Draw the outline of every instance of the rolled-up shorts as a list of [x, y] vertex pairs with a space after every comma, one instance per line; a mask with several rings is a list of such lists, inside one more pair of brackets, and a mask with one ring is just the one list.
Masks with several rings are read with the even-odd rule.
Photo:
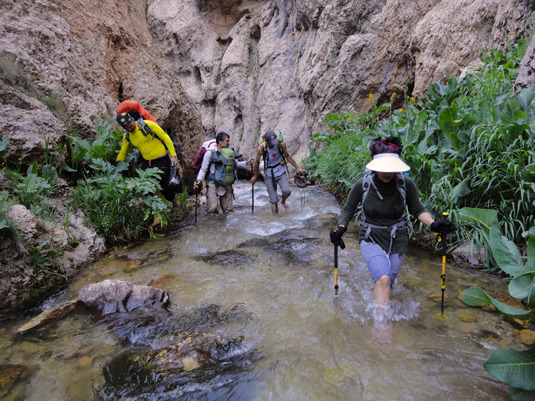
[[374, 282], [376, 282], [382, 275], [389, 275], [391, 278], [391, 288], [395, 283], [395, 281], [398, 274], [404, 257], [403, 253], [388, 254], [378, 245], [372, 242], [363, 241], [361, 243], [361, 251], [367, 265], [368, 269], [372, 275]]
[[277, 183], [281, 189], [282, 194], [282, 198], [285, 200], [287, 198], [291, 195], [291, 191], [286, 173], [274, 177], [275, 185], [273, 182], [273, 178], [267, 174], [264, 179], [266, 187], [268, 192], [269, 198], [269, 203], [274, 204], [278, 203], [279, 199], [277, 193]]

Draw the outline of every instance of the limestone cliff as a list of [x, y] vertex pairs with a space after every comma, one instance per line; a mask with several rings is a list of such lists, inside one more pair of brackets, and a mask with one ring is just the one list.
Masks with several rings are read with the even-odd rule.
[[[330, 112], [367, 109], [370, 92], [379, 103], [389, 102], [396, 84], [405, 84], [410, 95], [425, 91], [428, 84], [458, 75], [478, 61], [482, 52], [496, 45], [502, 47], [525, 33], [533, 7], [531, 1], [509, 0], [414, 0], [410, 1], [358, 0], [251, 1], [187, 0], [152, 0], [147, 12], [151, 30], [188, 94], [200, 108], [204, 132], [209, 135], [222, 130], [232, 134], [232, 142], [243, 154], [250, 154], [260, 135], [269, 129], [282, 132], [288, 141], [288, 149], [300, 160], [307, 152], [311, 134], [320, 128], [323, 116]], [[399, 102], [404, 94], [397, 93]]]
[[[8, 0], [0, 2], [0, 50], [2, 54], [2, 78], [10, 73], [5, 68], [13, 68], [6, 56], [13, 55], [16, 59], [16, 68], [23, 70], [32, 86], [0, 82], [0, 139], [11, 136], [11, 145], [7, 151], [7, 157], [15, 160], [20, 156], [24, 165], [43, 157], [44, 134], [53, 146], [58, 144], [64, 132], [77, 133], [83, 137], [96, 137], [92, 121], [104, 115], [112, 116], [121, 100], [134, 99], [144, 105], [171, 136], [185, 145], [185, 149], [190, 157], [196, 152], [193, 144], [202, 134], [198, 109], [185, 93], [165, 57], [160, 46], [154, 39], [147, 25], [146, 1], [92, 0], [88, 1], [72, 0]], [[60, 105], [49, 106], [52, 100]]]
[[[0, 3], [0, 48], [3, 62], [8, 54], [16, 58], [16, 66], [27, 73], [34, 91], [4, 79], [0, 82], [0, 140], [9, 135], [13, 140], [6, 156], [26, 164], [42, 157], [45, 134], [52, 145], [60, 142], [62, 134], [68, 130], [86, 137], [94, 136], [93, 120], [103, 115], [111, 116], [120, 100], [131, 99], [139, 101], [186, 150], [185, 162], [190, 161], [202, 139], [222, 130], [232, 135], [232, 145], [248, 156], [252, 155], [259, 136], [268, 129], [282, 131], [297, 161], [306, 155], [311, 133], [319, 128], [325, 113], [367, 108], [369, 92], [381, 103], [390, 100], [394, 84], [406, 84], [409, 96], [424, 91], [429, 83], [457, 75], [478, 61], [481, 52], [495, 45], [503, 46], [526, 33], [534, 6], [532, 0], [304, 0], [300, 1], [180, 0], [119, 1], [115, 0], [7, 0]], [[1, 77], [5, 79], [5, 64], [0, 64]], [[528, 78], [518, 85], [530, 86], [529, 73]]]

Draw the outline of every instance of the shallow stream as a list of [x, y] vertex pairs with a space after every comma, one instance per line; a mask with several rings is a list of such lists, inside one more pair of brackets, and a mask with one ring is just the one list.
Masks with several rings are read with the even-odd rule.
[[[84, 313], [74, 313], [26, 335], [17, 335], [15, 330], [32, 316], [2, 322], [0, 329], [0, 366], [25, 366], [29, 370], [1, 398], [7, 400], [89, 400], [104, 399], [151, 400], [509, 400], [507, 388], [485, 372], [483, 363], [493, 349], [500, 347], [521, 347], [512, 336], [513, 328], [497, 314], [466, 306], [459, 299], [460, 292], [472, 284], [504, 292], [505, 284], [479, 273], [468, 273], [448, 264], [445, 309], [446, 320], [439, 318], [440, 290], [441, 259], [438, 255], [412, 250], [406, 258], [392, 296], [392, 307], [387, 324], [374, 321], [373, 283], [361, 256], [353, 223], [345, 235], [346, 249], [339, 252], [339, 298], [334, 297], [333, 247], [328, 238], [329, 230], [335, 223], [340, 207], [335, 198], [317, 188], [293, 189], [290, 212], [272, 216], [263, 182], [255, 186], [255, 211], [251, 212], [251, 186], [245, 182], [235, 185], [235, 211], [227, 215], [206, 216], [202, 210], [198, 220], [157, 238], [110, 251], [70, 282], [68, 288], [46, 301], [41, 308], [46, 309], [75, 298], [82, 286], [107, 279], [118, 279], [141, 285], [151, 284], [168, 291], [171, 302], [169, 313], [122, 325], [112, 318], [97, 320]], [[156, 347], [158, 336], [174, 330], [208, 333], [229, 341], [218, 364], [201, 373], [181, 372], [162, 381], [157, 377], [142, 383], [131, 378], [126, 369], [113, 381], [102, 372], [122, 353]]]

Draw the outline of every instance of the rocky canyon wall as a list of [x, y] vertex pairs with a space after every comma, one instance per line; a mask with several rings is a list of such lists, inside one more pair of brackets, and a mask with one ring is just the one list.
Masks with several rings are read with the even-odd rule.
[[[30, 164], [36, 159], [42, 161], [45, 135], [51, 147], [61, 142], [62, 135], [67, 132], [94, 139], [96, 135], [93, 121], [104, 116], [113, 117], [121, 100], [134, 99], [144, 105], [171, 136], [185, 145], [185, 149], [190, 158], [196, 151], [193, 144], [202, 138], [202, 126], [198, 109], [185, 92], [148, 28], [145, 1], [79, 0], [8, 0], [0, 2], [0, 48], [2, 59], [2, 76], [15, 75], [31, 82], [32, 89], [18, 82], [0, 81], [0, 140], [8, 136], [12, 139], [6, 157], [16, 160], [20, 157], [22, 164]], [[53, 100], [61, 104], [51, 108], [49, 103]], [[19, 69], [11, 73], [4, 69]], [[8, 56], [14, 56], [15, 66], [12, 61]]]
[[[291, 153], [299, 159], [306, 155], [312, 134], [322, 126], [322, 118], [330, 112], [367, 109], [369, 93], [380, 103], [389, 102], [394, 91], [393, 84], [405, 85], [410, 96], [425, 91], [428, 84], [460, 74], [478, 63], [482, 52], [495, 46], [502, 47], [524, 35], [529, 24], [533, 7], [531, 1], [509, 0], [417, 0], [407, 1], [361, 0], [243, 1], [197, 0], [151, 0], [147, 11], [150, 28], [186, 91], [200, 108], [204, 131], [207, 136], [222, 130], [231, 134], [232, 144], [245, 154], [251, 154], [258, 139], [267, 129], [282, 131]], [[402, 101], [403, 93], [397, 92], [397, 100]]]
[[[306, 155], [312, 133], [321, 128], [324, 115], [330, 112], [367, 109], [370, 92], [379, 103], [390, 101], [395, 84], [405, 84], [409, 95], [424, 91], [429, 83], [458, 75], [478, 62], [481, 52], [494, 46], [503, 46], [527, 33], [533, 8], [532, 0], [301, 0], [244, 1], [238, 0], [158, 0], [141, 1], [93, 0], [5, 0], [0, 3], [0, 49], [3, 61], [10, 55], [16, 60], [16, 66], [27, 73], [40, 96], [4, 79], [0, 81], [0, 140], [10, 135], [12, 143], [6, 155], [28, 164], [43, 157], [44, 134], [52, 145], [60, 142], [63, 132], [75, 132], [84, 137], [94, 137], [93, 120], [105, 115], [112, 116], [119, 102], [126, 99], [138, 100], [175, 139], [184, 144], [186, 153], [185, 162], [191, 161], [202, 139], [222, 130], [232, 135], [231, 144], [247, 156], [251, 156], [260, 136], [268, 129], [282, 132], [292, 153], [298, 161]], [[49, 102], [60, 99], [64, 108], [52, 109]]]

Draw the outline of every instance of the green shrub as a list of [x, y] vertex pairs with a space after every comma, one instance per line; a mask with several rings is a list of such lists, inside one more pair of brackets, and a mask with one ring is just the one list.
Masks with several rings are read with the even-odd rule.
[[155, 220], [162, 220], [162, 225], [166, 224], [170, 208], [170, 203], [163, 199], [159, 191], [160, 189], [159, 179], [160, 169], [152, 168], [146, 170], [136, 169], [138, 177], [123, 178], [121, 173], [129, 167], [121, 161], [114, 167], [108, 162], [101, 159], [95, 159], [89, 166], [92, 170], [92, 175], [79, 182], [74, 199], [74, 207], [82, 209], [86, 219], [95, 229], [102, 236], [110, 243], [129, 241], [137, 238], [145, 228], [145, 222], [151, 218]]
[[8, 211], [12, 204], [9, 195], [8, 191], [0, 191], [0, 239], [15, 238], [17, 237], [17, 233], [15, 227], [13, 223], [7, 216]]
[[[529, 309], [522, 309], [513, 307], [498, 301], [478, 287], [470, 287], [462, 293], [462, 298], [465, 303], [472, 306], [488, 304], [493, 305], [501, 314], [522, 320], [534, 320], [535, 313], [535, 226], [525, 233], [527, 239], [527, 257], [521, 256], [515, 244], [501, 234], [496, 212], [492, 210], [481, 210], [474, 209], [465, 211], [464, 218], [485, 222], [488, 245], [488, 249], [492, 250], [496, 262], [500, 269], [510, 277], [509, 290], [511, 297], [522, 301]], [[511, 398], [519, 401], [535, 398], [535, 348], [531, 348], [524, 351], [519, 351], [512, 349], [505, 350], [501, 349], [494, 350], [484, 364], [485, 369], [495, 378], [508, 384]]]
[[[110, 162], [114, 162], [119, 151], [124, 132], [113, 128], [109, 122], [95, 120], [94, 123], [97, 134], [97, 138], [93, 141], [74, 136], [67, 136], [67, 144], [69, 149], [70, 161], [69, 171], [76, 172], [79, 170], [83, 173], [87, 173], [87, 167], [93, 159], [102, 159]], [[132, 151], [126, 161], [127, 163], [135, 157]]]

